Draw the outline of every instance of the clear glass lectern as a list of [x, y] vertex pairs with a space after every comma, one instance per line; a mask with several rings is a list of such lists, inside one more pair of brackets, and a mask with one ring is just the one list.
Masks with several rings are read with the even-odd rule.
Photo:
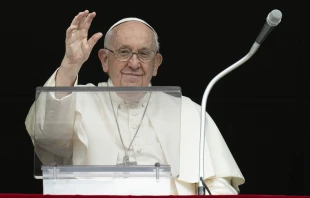
[[177, 178], [179, 174], [181, 107], [182, 96], [180, 87], [103, 87], [78, 86], [74, 87], [38, 87], [36, 91], [34, 133], [33, 141], [35, 150], [34, 165], [34, 176], [38, 179], [43, 179], [43, 194], [119, 195], [168, 195], [173, 194], [175, 188], [173, 179]]

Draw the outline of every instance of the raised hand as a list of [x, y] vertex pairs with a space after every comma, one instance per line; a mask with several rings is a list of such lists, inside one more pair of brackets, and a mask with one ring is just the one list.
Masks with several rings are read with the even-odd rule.
[[91, 13], [87, 10], [76, 15], [66, 32], [66, 37], [65, 41], [66, 47], [65, 55], [62, 62], [56, 78], [56, 86], [67, 86], [72, 85], [80, 69], [84, 62], [88, 59], [93, 48], [97, 41], [102, 37], [102, 33], [97, 33], [92, 36], [88, 39], [88, 31], [93, 20], [96, 15], [95, 11]]

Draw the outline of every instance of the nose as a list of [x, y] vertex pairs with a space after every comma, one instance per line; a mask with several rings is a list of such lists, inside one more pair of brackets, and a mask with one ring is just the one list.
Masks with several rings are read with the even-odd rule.
[[133, 53], [133, 54], [128, 63], [129, 67], [134, 68], [132, 69], [137, 69], [142, 66], [139, 64], [141, 63], [138, 57], [137, 53]]

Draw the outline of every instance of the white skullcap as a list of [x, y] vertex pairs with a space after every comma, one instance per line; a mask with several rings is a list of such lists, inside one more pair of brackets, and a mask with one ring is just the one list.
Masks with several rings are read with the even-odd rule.
[[120, 20], [110, 27], [110, 28], [107, 32], [105, 36], [116, 26], [122, 23], [130, 21], [137, 21], [145, 24], [146, 25], [157, 35], [156, 31], [151, 27], [148, 23], [141, 19], [133, 17], [127, 17], [129, 18], [125, 18]]

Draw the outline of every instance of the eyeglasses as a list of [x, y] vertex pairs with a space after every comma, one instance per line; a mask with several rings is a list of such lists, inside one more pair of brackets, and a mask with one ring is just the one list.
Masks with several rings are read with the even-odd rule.
[[152, 61], [155, 57], [158, 52], [159, 51], [148, 50], [150, 49], [144, 49], [140, 51], [136, 52], [134, 52], [129, 49], [123, 48], [125, 49], [121, 49], [114, 51], [113, 51], [105, 47], [104, 49], [106, 49], [114, 54], [116, 60], [123, 62], [129, 61], [133, 55], [134, 54], [136, 54], [138, 58], [141, 62], [148, 63]]

